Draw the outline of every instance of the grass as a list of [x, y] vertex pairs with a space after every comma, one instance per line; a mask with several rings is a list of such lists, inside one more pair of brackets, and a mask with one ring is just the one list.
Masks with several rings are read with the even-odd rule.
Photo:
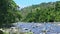
[[[20, 34], [33, 34], [33, 32], [20, 32]], [[10, 33], [4, 32], [4, 34], [8, 34]], [[16, 34], [15, 32], [14, 34]]]

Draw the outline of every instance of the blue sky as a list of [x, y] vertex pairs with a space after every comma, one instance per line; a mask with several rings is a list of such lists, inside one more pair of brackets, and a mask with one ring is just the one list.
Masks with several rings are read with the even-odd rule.
[[58, 0], [14, 0], [16, 4], [20, 6], [21, 8], [33, 5], [42, 3], [43, 2], [51, 2], [60, 1]]

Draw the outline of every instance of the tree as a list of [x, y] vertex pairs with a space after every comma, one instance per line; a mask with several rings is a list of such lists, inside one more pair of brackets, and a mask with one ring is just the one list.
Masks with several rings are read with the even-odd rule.
[[20, 21], [21, 15], [20, 16], [20, 11], [18, 10], [19, 6], [12, 0], [0, 0], [0, 25], [7, 24], [16, 23], [14, 22]]

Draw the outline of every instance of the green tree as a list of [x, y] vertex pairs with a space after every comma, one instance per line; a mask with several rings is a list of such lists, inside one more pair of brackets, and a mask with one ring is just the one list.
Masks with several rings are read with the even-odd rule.
[[0, 25], [7, 24], [15, 23], [16, 22], [20, 21], [21, 17], [20, 12], [18, 9], [19, 9], [19, 6], [12, 0], [0, 0]]

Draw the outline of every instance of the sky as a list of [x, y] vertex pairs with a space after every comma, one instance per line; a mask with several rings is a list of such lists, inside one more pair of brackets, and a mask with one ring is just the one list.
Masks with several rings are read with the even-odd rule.
[[20, 8], [22, 8], [33, 5], [38, 4], [45, 2], [51, 2], [60, 1], [58, 0], [14, 0], [16, 4], [20, 6]]

